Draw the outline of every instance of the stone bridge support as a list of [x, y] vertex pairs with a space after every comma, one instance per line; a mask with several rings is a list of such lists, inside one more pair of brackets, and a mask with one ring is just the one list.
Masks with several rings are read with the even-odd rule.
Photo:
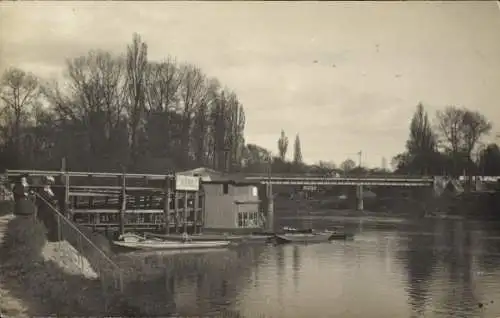
[[272, 188], [272, 184], [268, 183], [266, 185], [266, 198], [267, 202], [266, 207], [266, 231], [271, 232], [275, 231], [274, 230], [274, 197]]

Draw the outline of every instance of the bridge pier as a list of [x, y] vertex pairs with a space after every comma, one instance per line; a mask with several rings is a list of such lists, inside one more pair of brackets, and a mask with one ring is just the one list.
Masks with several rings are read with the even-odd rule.
[[363, 211], [364, 209], [363, 191], [363, 186], [361, 185], [357, 185], [356, 188], [356, 194], [357, 210], [359, 211]]

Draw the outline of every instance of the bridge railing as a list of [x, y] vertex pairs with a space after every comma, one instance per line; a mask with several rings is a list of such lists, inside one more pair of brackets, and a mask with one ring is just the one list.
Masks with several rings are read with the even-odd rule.
[[[14, 176], [28, 175], [33, 177], [54, 176], [84, 177], [107, 178], [116, 178], [120, 177], [124, 175], [123, 173], [116, 173], [94, 172], [85, 172], [63, 171], [37, 170], [7, 170], [6, 173], [7, 177]], [[129, 179], [142, 179], [163, 180], [168, 177], [173, 177], [173, 174], [142, 174], [126, 173], [125, 176]]]
[[432, 180], [435, 176], [409, 175], [383, 174], [355, 174], [337, 175], [339, 176], [324, 174], [302, 173], [273, 173], [269, 174], [265, 173], [245, 173], [240, 175], [249, 178], [309, 178], [327, 178], [350, 179], [371, 179], [369, 178], [378, 179], [423, 179]]

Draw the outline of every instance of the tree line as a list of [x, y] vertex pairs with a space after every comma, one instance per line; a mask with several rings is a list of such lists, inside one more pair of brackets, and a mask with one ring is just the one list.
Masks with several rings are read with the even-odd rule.
[[482, 113], [462, 107], [449, 106], [442, 110], [437, 111], [434, 120], [430, 120], [428, 114], [423, 105], [418, 104], [410, 125], [410, 132], [404, 152], [394, 157], [393, 164], [396, 173], [407, 174], [430, 175], [468, 176], [477, 175], [496, 176], [500, 175], [500, 152], [499, 145], [493, 142], [486, 144], [482, 142], [485, 136], [490, 135], [492, 128], [492, 124]]
[[96, 50], [67, 61], [63, 79], [59, 81], [45, 82], [33, 74], [17, 68], [8, 69], [3, 75], [0, 90], [1, 103], [0, 116], [0, 164], [1, 168], [56, 169], [61, 167], [61, 158], [66, 158], [67, 167], [74, 171], [114, 171], [122, 169], [139, 172], [164, 171], [204, 166], [231, 171], [240, 169], [243, 158], [248, 157], [249, 150], [244, 141], [245, 114], [243, 106], [234, 92], [222, 86], [217, 79], [208, 77], [195, 65], [177, 62], [176, 58], [168, 57], [160, 62], [148, 60], [148, 45], [135, 33], [132, 41], [121, 56], [104, 51]]

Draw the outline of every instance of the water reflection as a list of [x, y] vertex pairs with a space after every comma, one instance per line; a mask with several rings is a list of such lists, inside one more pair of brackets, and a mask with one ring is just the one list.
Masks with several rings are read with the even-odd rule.
[[[219, 316], [224, 312], [237, 313], [247, 317], [311, 317], [493, 317], [500, 312], [500, 289], [497, 284], [500, 279], [500, 238], [500, 233], [493, 228], [479, 224], [460, 221], [434, 220], [394, 226], [382, 226], [370, 224], [344, 224], [347, 230], [359, 231], [354, 241], [340, 242], [303, 246], [248, 246], [222, 252], [195, 255], [126, 257], [121, 259], [121, 264], [129, 269], [128, 288], [134, 288], [157, 310], [162, 310], [171, 298], [177, 312], [190, 316]], [[334, 226], [339, 224], [333, 223], [326, 226]]]

